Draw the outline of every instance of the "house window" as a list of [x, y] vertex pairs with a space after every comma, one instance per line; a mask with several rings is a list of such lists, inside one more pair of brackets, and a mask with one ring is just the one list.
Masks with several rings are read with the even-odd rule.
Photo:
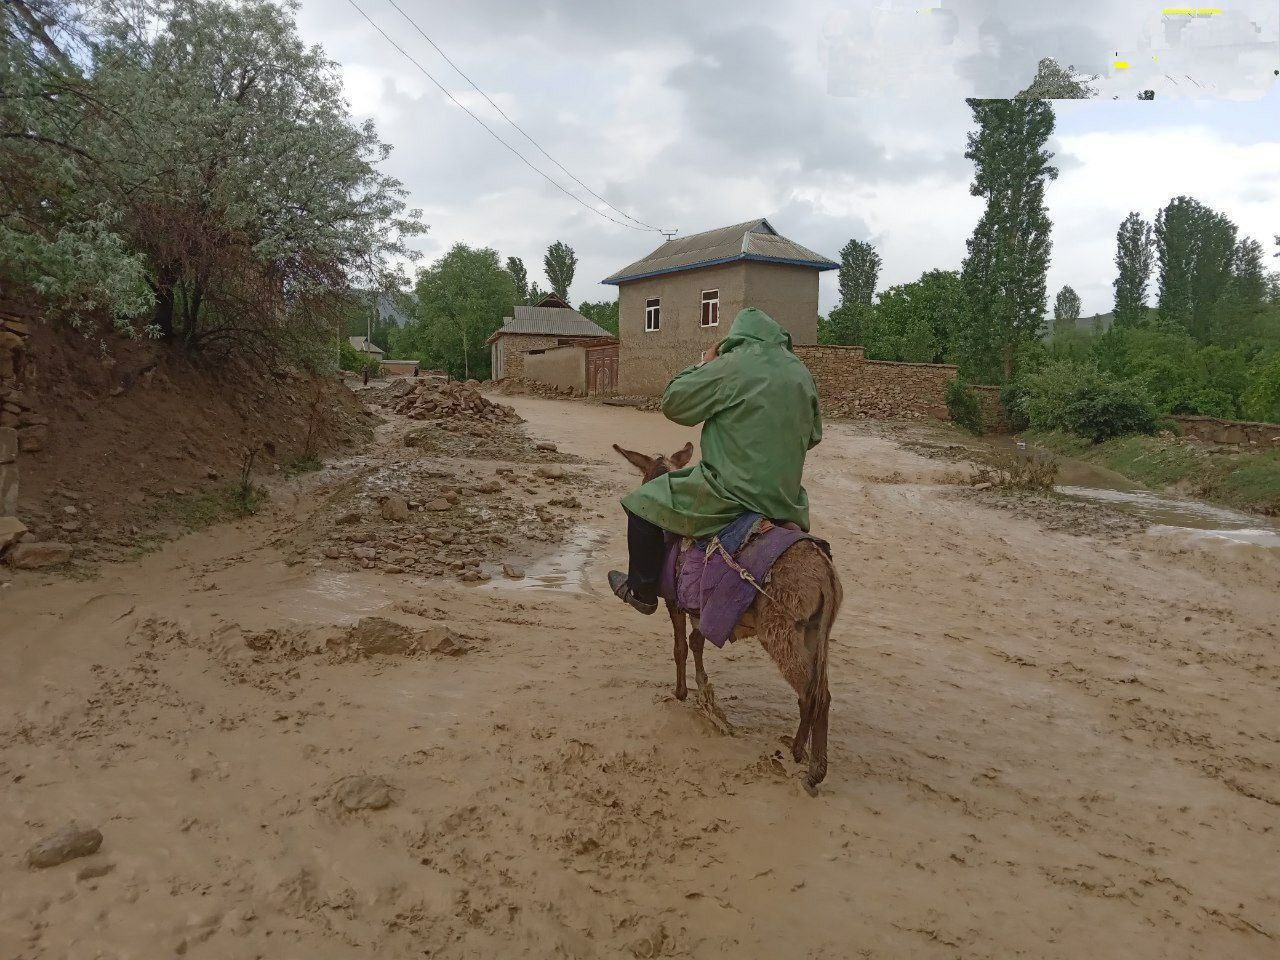
[[660, 298], [646, 299], [645, 314], [645, 332], [651, 332], [658, 331], [660, 327]]
[[706, 327], [718, 326], [719, 318], [719, 299], [718, 290], [702, 291], [701, 300], [701, 326]]

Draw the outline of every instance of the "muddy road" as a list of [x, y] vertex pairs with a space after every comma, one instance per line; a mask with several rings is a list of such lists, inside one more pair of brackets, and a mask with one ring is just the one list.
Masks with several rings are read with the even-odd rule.
[[[1068, 524], [1054, 531], [1033, 514], [953, 495], [959, 465], [905, 450], [882, 428], [832, 423], [807, 475], [817, 531], [832, 542], [847, 598], [833, 635], [831, 770], [818, 798], [807, 797], [778, 740], [794, 728], [795, 700], [760, 649], [747, 642], [708, 652], [707, 667], [735, 735], [723, 736], [692, 701], [675, 702], [666, 617], [643, 618], [608, 595], [603, 573], [626, 555], [615, 501], [633, 477], [608, 444], [669, 452], [697, 434], [635, 410], [516, 396], [531, 438], [555, 443], [566, 464], [556, 471], [492, 460], [493, 448], [432, 453], [403, 445], [406, 424], [388, 423], [371, 452], [273, 489], [270, 509], [247, 521], [215, 527], [83, 580], [20, 573], [0, 596], [0, 958], [476, 957], [1273, 958], [1280, 947], [1280, 551]], [[379, 530], [367, 478], [477, 510], [466, 532], [424, 531], [390, 572], [364, 564], [345, 528]], [[41, 870], [23, 863], [34, 842], [72, 821], [103, 833], [97, 853]], [[483, 501], [499, 466], [514, 501]]]

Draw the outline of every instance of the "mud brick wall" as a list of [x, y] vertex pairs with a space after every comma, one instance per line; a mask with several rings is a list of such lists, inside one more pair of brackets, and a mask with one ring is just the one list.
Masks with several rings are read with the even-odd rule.
[[[866, 359], [862, 346], [796, 345], [795, 352], [813, 374], [824, 408], [835, 415], [877, 418], [928, 418], [951, 420], [945, 398], [947, 384], [958, 376], [957, 366], [945, 364], [907, 363]], [[999, 388], [982, 386], [975, 389], [983, 408], [987, 429], [997, 432], [1007, 429], [999, 401]]]
[[[19, 459], [22, 453], [40, 450], [44, 445], [48, 421], [36, 412], [23, 389], [29, 365], [28, 338], [33, 315], [29, 309], [17, 304], [0, 300], [0, 518], [13, 517], [16, 513], [19, 478]], [[0, 538], [5, 535], [0, 528]]]
[[1245, 421], [1226, 420], [1212, 417], [1183, 415], [1174, 417], [1184, 437], [1190, 438], [1214, 444], [1263, 449], [1280, 449], [1280, 424], [1273, 424]]

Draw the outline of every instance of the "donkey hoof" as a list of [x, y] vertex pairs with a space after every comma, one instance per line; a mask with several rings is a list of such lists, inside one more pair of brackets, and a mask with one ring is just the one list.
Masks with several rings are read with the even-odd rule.
[[802, 778], [802, 784], [806, 792], [812, 797], [816, 797], [818, 794], [818, 784], [812, 780], [813, 779], [807, 775]]
[[687, 687], [683, 686], [678, 686], [675, 690], [674, 694], [677, 701], [682, 701], [686, 700], [688, 693]]

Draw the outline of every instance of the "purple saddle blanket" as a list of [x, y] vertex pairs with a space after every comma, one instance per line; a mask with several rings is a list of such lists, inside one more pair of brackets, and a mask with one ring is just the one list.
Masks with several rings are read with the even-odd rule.
[[744, 535], [739, 518], [715, 536], [697, 543], [669, 533], [659, 593], [664, 599], [674, 601], [678, 608], [698, 615], [700, 632], [719, 649], [729, 640], [735, 627], [757, 596], [756, 586], [731, 565], [719, 547], [722, 534], [726, 540], [742, 538], [746, 541], [735, 551], [730, 550], [734, 564], [749, 573], [756, 583], [765, 588], [773, 565], [786, 550], [801, 540], [814, 540], [830, 557], [830, 547], [826, 542], [800, 530], [777, 526], [757, 516]]

